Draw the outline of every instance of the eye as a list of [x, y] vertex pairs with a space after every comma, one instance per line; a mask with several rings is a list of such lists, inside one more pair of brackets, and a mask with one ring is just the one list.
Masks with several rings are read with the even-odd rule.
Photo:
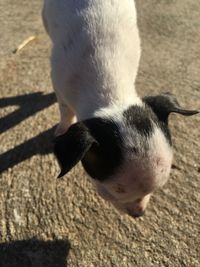
[[124, 188], [121, 184], [117, 184], [117, 186], [115, 188], [115, 192], [121, 194], [125, 193], [126, 192]]

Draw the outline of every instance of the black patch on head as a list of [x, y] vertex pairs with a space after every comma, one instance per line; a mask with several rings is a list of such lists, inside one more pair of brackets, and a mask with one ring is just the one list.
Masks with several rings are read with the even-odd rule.
[[140, 106], [134, 105], [130, 107], [125, 111], [124, 111], [123, 115], [125, 118], [127, 125], [131, 126], [131, 127], [136, 129], [139, 134], [146, 137], [152, 135], [153, 131], [153, 122], [161, 129], [169, 143], [171, 146], [171, 137], [170, 132], [168, 128], [167, 123], [159, 119], [159, 118], [151, 107], [145, 103], [146, 105], [144, 106]]
[[92, 144], [91, 148], [89, 150], [85, 155], [82, 161], [83, 166], [86, 171], [93, 179], [97, 179], [101, 181], [107, 179], [111, 176], [116, 173], [123, 159], [122, 154], [122, 140], [120, 134], [119, 129], [116, 123], [112, 121], [107, 119], [97, 118], [87, 120], [83, 122], [89, 130], [91, 135], [97, 142]]
[[151, 119], [151, 117], [155, 117], [153, 113], [152, 113], [150, 109], [146, 109], [143, 107], [135, 105], [133, 105], [123, 112], [123, 114], [125, 121], [127, 124], [127, 126], [131, 126], [131, 127], [136, 129], [138, 133], [144, 136], [148, 136], [152, 134], [153, 132], [153, 127]]

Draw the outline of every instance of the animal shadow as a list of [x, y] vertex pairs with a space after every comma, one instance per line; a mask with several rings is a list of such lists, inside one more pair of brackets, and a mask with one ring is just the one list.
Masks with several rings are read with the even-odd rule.
[[[40, 92], [24, 95], [14, 97], [4, 98], [0, 99], [0, 108], [6, 107], [12, 105], [18, 105], [19, 109], [11, 113], [0, 119], [0, 134], [8, 130], [27, 118], [42, 110], [43, 109], [48, 107], [56, 102], [56, 99], [54, 93], [44, 95]], [[40, 155], [51, 153], [53, 149], [52, 144], [53, 135], [55, 125], [53, 127], [45, 131], [21, 144], [7, 151], [0, 155], [0, 173], [33, 156], [37, 154], [42, 154]]]
[[67, 258], [70, 248], [70, 244], [68, 240], [61, 240], [43, 241], [35, 239], [28, 240], [14, 241], [10, 243], [0, 243], [0, 266], [3, 267], [67, 267]]
[[20, 123], [22, 121], [40, 111], [48, 107], [56, 102], [55, 94], [53, 93], [46, 94], [42, 94], [42, 92], [36, 92], [34, 93], [28, 94], [0, 99], [0, 108], [3, 108], [9, 106], [15, 106], [13, 105], [19, 106], [19, 109], [18, 109], [10, 114], [2, 118], [0, 118], [0, 134], [6, 131]]

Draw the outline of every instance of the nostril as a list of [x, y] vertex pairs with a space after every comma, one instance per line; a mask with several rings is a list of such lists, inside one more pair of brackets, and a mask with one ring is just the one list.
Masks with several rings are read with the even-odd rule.
[[134, 218], [137, 218], [143, 216], [145, 212], [144, 210], [134, 211], [133, 211], [129, 209], [127, 209], [127, 211], [128, 215]]

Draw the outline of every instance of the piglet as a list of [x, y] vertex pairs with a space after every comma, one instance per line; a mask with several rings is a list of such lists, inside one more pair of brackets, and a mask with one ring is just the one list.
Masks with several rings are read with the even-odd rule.
[[60, 121], [55, 133], [54, 151], [60, 166], [61, 171], [58, 177], [62, 177], [68, 172], [80, 161], [94, 183], [100, 196], [109, 201], [119, 210], [128, 214], [133, 217], [137, 217], [143, 215], [153, 191], [165, 184], [169, 176], [173, 155], [170, 131], [168, 127], [168, 116], [172, 112], [188, 116], [196, 114], [199, 112], [181, 108], [173, 95], [169, 93], [141, 98], [137, 94], [135, 87], [135, 79], [137, 74], [141, 51], [134, 0], [45, 0], [42, 14], [45, 28], [52, 41], [51, 70], [52, 83], [57, 97], [60, 111]]

